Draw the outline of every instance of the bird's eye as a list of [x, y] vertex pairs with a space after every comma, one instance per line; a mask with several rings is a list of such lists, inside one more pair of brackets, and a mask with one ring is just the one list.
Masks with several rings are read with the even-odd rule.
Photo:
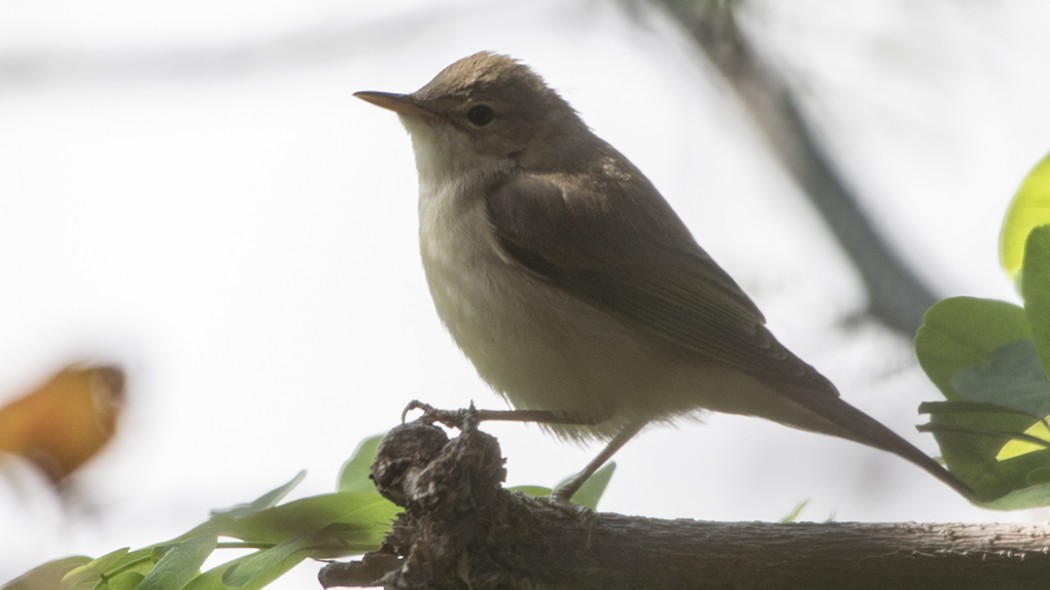
[[484, 127], [493, 121], [495, 117], [495, 114], [492, 108], [486, 105], [477, 105], [468, 110], [466, 115], [469, 122], [476, 127]]

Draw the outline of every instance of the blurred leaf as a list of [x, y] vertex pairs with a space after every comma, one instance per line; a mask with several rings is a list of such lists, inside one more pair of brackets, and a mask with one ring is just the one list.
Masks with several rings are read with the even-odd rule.
[[236, 518], [219, 515], [194, 530], [199, 532], [206, 530], [225, 536], [234, 537], [256, 545], [273, 544], [274, 546], [237, 559], [212, 569], [197, 577], [187, 586], [187, 590], [224, 590], [228, 588], [256, 589], [261, 588], [307, 558], [322, 559], [340, 557], [377, 549], [388, 532], [392, 521], [400, 509], [376, 493], [359, 493], [343, 492], [305, 498]]
[[[594, 473], [581, 487], [572, 498], [572, 502], [589, 509], [595, 510], [616, 468], [615, 462], [610, 462]], [[518, 492], [535, 497], [548, 497], [553, 493], [553, 489], [540, 486], [528, 485], [508, 487], [509, 491]], [[569, 476], [559, 482], [554, 489], [558, 489], [576, 476]]]
[[[583, 485], [572, 498], [572, 502], [590, 509], [595, 510], [616, 468], [615, 462], [609, 462], [593, 474]], [[571, 478], [559, 482], [559, 487]]]
[[1014, 503], [1022, 500], [1035, 503], [1026, 506], [1040, 506], [1050, 503], [1050, 496], [1043, 497], [1031, 492], [1006, 500], [1006, 496], [1030, 486], [1033, 482], [1030, 475], [1050, 465], [1050, 450], [1029, 453], [1007, 461], [998, 461], [997, 456], [1004, 446], [1040, 419], [1026, 413], [993, 405], [970, 402], [937, 402], [921, 404], [920, 411], [930, 414], [930, 423], [919, 428], [933, 433], [940, 447], [943, 459], [950, 470], [973, 488], [984, 507], [995, 500], [995, 507], [1008, 506], [1018, 508]]
[[920, 364], [928, 376], [949, 400], [964, 400], [951, 384], [952, 377], [961, 370], [985, 364], [995, 350], [1007, 344], [1023, 340], [1032, 340], [1025, 311], [1018, 306], [1001, 301], [966, 297], [955, 297], [938, 302], [927, 311], [915, 339], [916, 352]]
[[70, 556], [49, 561], [34, 568], [1, 586], [0, 590], [53, 590], [60, 587], [60, 583], [64, 576], [74, 569], [92, 562], [91, 557], [81, 556]]
[[233, 566], [226, 569], [222, 576], [222, 581], [228, 588], [249, 590], [262, 587], [276, 579], [309, 556], [313, 539], [308, 536], [292, 538], [285, 540], [271, 548], [251, 554]]
[[376, 493], [356, 493], [344, 492], [307, 497], [239, 517], [232, 517], [221, 513], [187, 534], [207, 533], [232, 537], [256, 544], [276, 544], [293, 537], [312, 534], [332, 525], [338, 525], [338, 545], [329, 548], [347, 552], [366, 551], [378, 547], [400, 509]]
[[[73, 557], [46, 563], [4, 586], [2, 590], [128, 590], [135, 588], [169, 590], [188, 588], [195, 590], [242, 588], [262, 588], [306, 558], [325, 559], [362, 553], [379, 547], [400, 509], [373, 490], [368, 492], [341, 492], [310, 497], [274, 505], [304, 478], [301, 472], [287, 483], [264, 494], [252, 502], [213, 512], [211, 518], [175, 539], [133, 551], [123, 548], [97, 558]], [[237, 538], [246, 545], [262, 549], [199, 574], [200, 567], [214, 551], [219, 536]]]
[[0, 450], [22, 456], [33, 463], [55, 482], [69, 475], [94, 456], [107, 444], [114, 434], [124, 401], [124, 374], [118, 367], [104, 366], [74, 365], [61, 370], [40, 386], [0, 408]]
[[264, 494], [250, 503], [236, 505], [225, 509], [213, 510], [211, 515], [215, 516], [242, 517], [274, 506], [282, 499], [304, 479], [306, 475], [306, 471], [302, 470], [288, 482]]
[[103, 590], [134, 590], [138, 589], [145, 576], [141, 573], [137, 571], [125, 571], [107, 580]]
[[[99, 583], [103, 580], [122, 573], [135, 572], [145, 575], [152, 569], [158, 557], [157, 552], [157, 545], [133, 551], [123, 548], [105, 555], [69, 572], [62, 581], [63, 590], [87, 588], [98, 588]], [[171, 547], [170, 542], [164, 546]]]
[[143, 552], [139, 551], [133, 554], [127, 546], [113, 551], [78, 567], [71, 569], [62, 579], [62, 587], [71, 590], [77, 590], [94, 588], [103, 577], [106, 572], [135, 558], [135, 554], [143, 554], [148, 556], [148, 551]]
[[1002, 265], [1011, 278], [1015, 278], [1022, 267], [1026, 241], [1030, 232], [1039, 225], [1050, 224], [1050, 154], [1032, 169], [1022, 183], [1008, 209], [1000, 237], [1000, 253]]
[[[1022, 285], [1022, 293], [1025, 303], [1025, 309], [1033, 339], [1041, 361], [1044, 378], [1046, 374], [1046, 368], [1050, 366], [1050, 226], [1044, 225], [1032, 230], [1025, 243], [1024, 278]], [[1046, 181], [1046, 205], [1050, 211], [1050, 164], [1047, 164]], [[1050, 410], [1039, 414], [1046, 415]]]
[[365, 439], [358, 445], [353, 454], [344, 464], [341, 469], [338, 478], [337, 490], [341, 492], [377, 492], [371, 478], [371, 466], [374, 462], [379, 446], [384, 434], [380, 434]]
[[256, 553], [252, 553], [235, 559], [220, 565], [205, 572], [192, 580], [183, 590], [230, 590], [223, 580], [227, 573], [245, 561], [252, 557]]
[[[572, 498], [572, 502], [590, 509], [594, 511], [616, 468], [615, 462], [610, 462], [593, 474], [576, 493]], [[553, 493], [552, 489], [541, 486], [529, 485], [509, 487], [509, 491], [518, 492], [535, 497], [548, 497]], [[555, 490], [569, 481], [575, 476], [570, 476], [560, 481]]]
[[811, 499], [805, 499], [797, 504], [789, 513], [780, 520], [781, 523], [791, 523], [796, 522], [798, 518], [807, 505], [811, 502]]
[[1042, 421], [1038, 422], [1024, 431], [1023, 435], [1045, 442], [1041, 444], [1038, 442], [1021, 438], [1012, 439], [1003, 446], [996, 455], [996, 460], [1003, 461], [1011, 459], [1033, 452], [1041, 451], [1050, 448], [1050, 429], [1047, 424], [1046, 417]]
[[1035, 346], [1031, 340], [1023, 340], [1006, 344], [992, 351], [984, 365], [960, 369], [949, 381], [959, 395], [970, 401], [992, 404], [1026, 413], [1033, 416], [1044, 416], [1050, 413], [1050, 382], [1047, 378]]
[[542, 486], [530, 485], [523, 485], [521, 486], [514, 486], [507, 489], [510, 491], [523, 493], [523, 494], [535, 497], [549, 497], [553, 490]]
[[198, 575], [201, 566], [216, 548], [217, 540], [215, 536], [209, 535], [201, 535], [189, 538], [170, 547], [156, 563], [152, 570], [147, 574], [140, 585], [138, 590], [181, 590], [192, 579]]

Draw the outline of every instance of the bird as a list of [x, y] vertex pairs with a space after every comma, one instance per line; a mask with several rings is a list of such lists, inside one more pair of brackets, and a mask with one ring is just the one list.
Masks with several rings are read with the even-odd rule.
[[606, 442], [602, 452], [577, 475], [553, 492], [556, 500], [568, 500], [592, 474], [645, 426], [712, 412], [754, 416], [799, 429], [843, 438], [893, 453], [917, 465], [968, 498], [973, 491], [933, 459], [871, 417], [844, 401], [832, 382], [774, 338], [758, 306], [709, 255], [649, 179], [629, 159], [592, 132], [572, 106], [526, 64], [500, 53], [481, 51], [450, 64], [419, 90], [407, 94], [373, 91], [355, 92], [356, 97], [395, 112], [411, 138], [417, 171], [420, 255], [435, 309], [447, 330], [483, 380], [518, 412], [563, 439]]
[[0, 461], [5, 453], [20, 456], [32, 463], [58, 487], [90, 460], [104, 450], [118, 430], [126, 396], [124, 370], [117, 365], [76, 363], [63, 368], [31, 391], [0, 407]]

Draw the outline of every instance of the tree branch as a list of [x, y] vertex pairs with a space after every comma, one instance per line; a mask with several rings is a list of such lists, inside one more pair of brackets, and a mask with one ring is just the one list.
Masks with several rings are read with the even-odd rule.
[[874, 524], [848, 523], [724, 523], [683, 520], [665, 520], [596, 513], [506, 491], [500, 485], [505, 471], [496, 439], [471, 428], [451, 441], [436, 427], [413, 423], [392, 430], [380, 447], [373, 473], [378, 490], [404, 508], [383, 548], [357, 562], [328, 564], [320, 573], [321, 585], [410, 589], [604, 589], [711, 588], [801, 590], [884, 588], [952, 588], [958, 590], [997, 588], [1043, 588], [1050, 577], [1050, 525]]

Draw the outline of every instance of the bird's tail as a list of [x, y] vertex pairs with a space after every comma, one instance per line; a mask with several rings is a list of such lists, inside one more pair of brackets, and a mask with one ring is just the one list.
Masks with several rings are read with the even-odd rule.
[[943, 482], [970, 501], [977, 499], [973, 489], [937, 462], [875, 419], [836, 396], [825, 395], [815, 396], [810, 392], [791, 392], [782, 387], [777, 389], [792, 397], [801, 405], [821, 419], [817, 423], [798, 424], [799, 427], [837, 436], [890, 452], [912, 462]]

